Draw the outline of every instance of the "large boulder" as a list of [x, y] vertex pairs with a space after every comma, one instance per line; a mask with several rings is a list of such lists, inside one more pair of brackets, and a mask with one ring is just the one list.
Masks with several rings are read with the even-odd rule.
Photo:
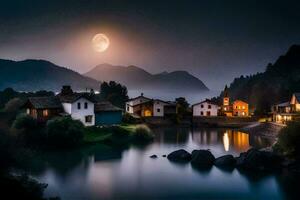
[[281, 166], [282, 158], [273, 152], [269, 151], [262, 151], [252, 148], [245, 153], [241, 153], [239, 157], [236, 158], [236, 166], [239, 168], [250, 170], [256, 170], [260, 171], [267, 170], [272, 170], [279, 169]]
[[220, 157], [219, 157], [214, 161], [214, 165], [220, 167], [224, 167], [233, 168], [235, 166], [236, 162], [235, 158], [231, 155], [225, 155]]
[[167, 157], [170, 161], [177, 162], [189, 162], [191, 159], [191, 154], [183, 149], [182, 149], [175, 151], [169, 154]]
[[202, 167], [209, 167], [213, 165], [215, 160], [215, 158], [213, 154], [208, 150], [194, 150], [192, 153], [192, 157], [191, 164], [195, 166]]

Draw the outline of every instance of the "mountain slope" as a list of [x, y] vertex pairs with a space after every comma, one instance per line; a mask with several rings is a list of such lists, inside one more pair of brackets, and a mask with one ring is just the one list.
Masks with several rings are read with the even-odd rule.
[[269, 111], [271, 105], [289, 100], [290, 97], [293, 92], [300, 92], [300, 45], [293, 45], [288, 51], [285, 55], [279, 57], [279, 59], [273, 64], [269, 64], [266, 68], [265, 72], [254, 75], [243, 77], [237, 78], [230, 84], [229, 91], [230, 96], [234, 99], [241, 99], [249, 102], [251, 106], [255, 108], [258, 113], [265, 113]]
[[56, 91], [60, 90], [61, 86], [66, 84], [71, 85], [74, 89], [79, 90], [83, 90], [87, 88], [99, 89], [99, 82], [87, 77], [85, 77], [78, 73], [73, 71], [56, 65], [50, 62], [42, 60], [35, 60], [13, 61], [0, 59], [0, 89], [3, 89], [7, 87], [11, 87], [17, 90], [29, 91], [36, 90], [51, 90]]
[[157, 90], [155, 89], [170, 90], [204, 90], [202, 91], [209, 90], [202, 81], [185, 71], [176, 71], [169, 73], [165, 72], [158, 74], [152, 74], [138, 67], [134, 66], [130, 66], [126, 67], [122, 66], [115, 66], [107, 64], [102, 64], [97, 66], [85, 74], [87, 76], [93, 78], [97, 80], [106, 81], [114, 81], [119, 82], [125, 85], [130, 89], [150, 89]]

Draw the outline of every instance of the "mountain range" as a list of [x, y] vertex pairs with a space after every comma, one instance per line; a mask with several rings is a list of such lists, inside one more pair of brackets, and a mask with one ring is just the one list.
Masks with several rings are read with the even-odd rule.
[[88, 88], [99, 88], [99, 82], [93, 79], [83, 76], [78, 73], [66, 68], [58, 66], [50, 62], [43, 60], [35, 60], [13, 61], [0, 59], [0, 89], [10, 87], [20, 91], [27, 91], [46, 90], [59, 91], [62, 85], [72, 85], [73, 88], [77, 90], [82, 90]]
[[83, 75], [95, 79], [99, 81], [109, 81], [113, 80], [125, 85], [130, 89], [146, 89], [177, 90], [186, 90], [207, 91], [208, 89], [206, 85], [202, 81], [185, 71], [164, 72], [156, 74], [152, 74], [146, 71], [141, 68], [134, 66], [115, 66], [108, 64], [102, 64], [97, 66], [88, 72]]
[[[253, 75], [247, 76], [242, 76], [233, 80], [228, 89], [231, 99], [240, 99], [249, 102], [250, 107], [254, 108], [258, 113], [269, 113], [271, 105], [289, 100], [293, 92], [300, 92], [300, 45], [294, 45], [289, 48], [286, 54], [279, 57], [274, 63], [275, 64], [269, 63], [266, 67], [264, 72]], [[220, 98], [224, 95], [221, 93]]]
[[33, 60], [15, 61], [0, 59], [0, 89], [10, 87], [20, 91], [29, 91], [44, 90], [59, 91], [62, 85], [71, 85], [74, 90], [84, 90], [88, 88], [92, 88], [99, 91], [101, 81], [115, 81], [123, 84], [130, 89], [151, 89], [158, 90], [156, 89], [178, 90], [183, 89], [198, 90], [209, 90], [202, 81], [184, 71], [177, 71], [169, 73], [166, 72], [153, 75], [138, 67], [130, 66], [128, 67], [114, 66], [107, 64], [98, 65], [86, 74], [82, 75], [70, 69], [56, 65], [48, 61], [42, 60]]

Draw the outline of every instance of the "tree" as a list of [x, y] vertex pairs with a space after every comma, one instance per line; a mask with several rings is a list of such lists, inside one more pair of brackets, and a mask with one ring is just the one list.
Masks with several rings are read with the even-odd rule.
[[44, 139], [44, 135], [42, 130], [37, 121], [37, 120], [30, 116], [26, 114], [19, 114], [16, 119], [13, 123], [12, 127], [16, 130], [16, 134], [19, 139], [26, 145], [34, 145], [42, 143]]
[[78, 120], [73, 120], [72, 118], [68, 117], [59, 117], [48, 121], [47, 126], [47, 142], [51, 147], [55, 147], [64, 148], [76, 146], [80, 144], [83, 140], [84, 132], [84, 125]]
[[121, 108], [125, 108], [125, 102], [128, 101], [129, 97], [128, 96], [128, 92], [126, 87], [120, 84], [113, 81], [108, 82], [110, 83], [104, 82], [102, 83], [100, 87], [101, 97], [106, 100], [111, 102], [112, 104]]
[[184, 97], [178, 97], [180, 98], [176, 98], [177, 110], [176, 123], [180, 123], [185, 116], [188, 115], [189, 109], [188, 111], [189, 107], [189, 104]]
[[23, 102], [20, 98], [14, 98], [10, 100], [5, 104], [4, 110], [7, 112], [17, 112], [20, 108], [22, 106]]

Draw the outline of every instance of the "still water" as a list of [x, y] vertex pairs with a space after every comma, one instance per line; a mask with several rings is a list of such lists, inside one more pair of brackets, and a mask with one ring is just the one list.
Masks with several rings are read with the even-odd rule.
[[[84, 199], [284, 199], [288, 196], [283, 186], [285, 185], [277, 175], [247, 175], [235, 170], [227, 172], [213, 166], [210, 170], [200, 171], [195, 169], [189, 164], [173, 164], [161, 155], [183, 148], [189, 151], [196, 149], [209, 149], [216, 157], [227, 154], [237, 155], [251, 147], [267, 147], [273, 142], [259, 137], [249, 136], [248, 134], [231, 130], [215, 129], [164, 128], [154, 130], [156, 137], [153, 143], [143, 147], [133, 146], [121, 150], [116, 150], [106, 146], [98, 145], [75, 151], [56, 154], [43, 155], [36, 159], [32, 165], [31, 174], [40, 181], [49, 184], [46, 192], [46, 196], [59, 196], [63, 199], [69, 200]], [[153, 154], [159, 155], [157, 159], [148, 158]]]

